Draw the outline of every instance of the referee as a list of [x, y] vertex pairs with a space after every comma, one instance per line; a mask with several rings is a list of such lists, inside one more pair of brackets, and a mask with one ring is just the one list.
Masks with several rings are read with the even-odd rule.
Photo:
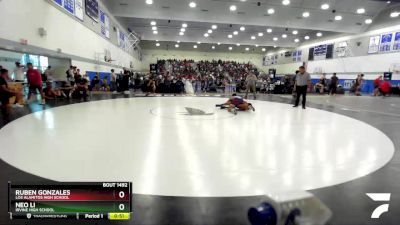
[[311, 83], [311, 79], [310, 75], [306, 70], [304, 66], [300, 66], [302, 67], [299, 67], [299, 71], [296, 75], [295, 84], [295, 90], [297, 94], [295, 104], [293, 107], [298, 107], [300, 99], [300, 94], [302, 97], [302, 106], [304, 110], [306, 107], [306, 97], [308, 85]]

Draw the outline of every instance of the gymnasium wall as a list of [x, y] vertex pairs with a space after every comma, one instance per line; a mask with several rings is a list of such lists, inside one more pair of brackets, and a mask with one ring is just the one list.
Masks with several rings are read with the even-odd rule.
[[155, 50], [143, 49], [142, 67], [141, 70], [144, 71], [149, 71], [149, 64], [156, 63], [158, 59], [192, 59], [196, 61], [207, 60], [211, 61], [215, 59], [227, 60], [241, 62], [246, 62], [244, 63], [250, 62], [254, 65], [261, 70], [263, 70], [262, 59], [263, 55], [259, 54], [236, 53], [222, 52], [201, 52], [197, 51], [175, 50]]
[[[308, 70], [316, 78], [322, 73], [333, 73], [335, 72], [347, 79], [354, 79], [358, 73], [363, 73], [366, 75], [366, 79], [375, 79], [378, 73], [379, 75], [392, 70], [395, 64], [400, 64], [400, 52], [393, 52], [372, 54], [368, 54], [369, 39], [371, 36], [400, 31], [400, 26], [397, 25], [369, 31], [365, 33], [361, 34], [345, 36], [328, 39], [323, 39], [319, 41], [310, 41], [296, 49], [302, 51], [302, 55], [301, 62], [296, 63], [292, 61], [292, 57], [284, 57], [281, 52], [271, 52], [267, 55], [278, 55], [278, 64], [265, 67], [268, 69], [273, 68], [277, 69], [277, 74], [285, 74], [294, 73], [303, 62], [306, 62]], [[323, 44], [337, 44], [346, 40], [348, 44], [348, 51], [346, 57], [339, 57], [335, 51], [332, 59], [328, 59], [308, 61], [308, 50], [312, 47]], [[400, 80], [400, 74], [393, 74], [393, 80]]]
[[[32, 47], [36, 47], [51, 51], [51, 53], [46, 55], [50, 57], [57, 54], [68, 55], [72, 60], [72, 64], [80, 67], [82, 71], [108, 71], [112, 68], [120, 70], [121, 67], [129, 67], [132, 61], [133, 66], [137, 68], [140, 67], [140, 61], [131, 55], [121, 49], [111, 40], [107, 40], [99, 35], [95, 30], [87, 28], [88, 24], [84, 24], [72, 15], [70, 15], [61, 8], [56, 6], [48, 0], [2, 0], [0, 3], [0, 14], [3, 19], [0, 22], [0, 39], [5, 40], [0, 43], [0, 47], [7, 50], [24, 52]], [[104, 54], [102, 57], [102, 63], [97, 63], [96, 58], [96, 53], [103, 53], [107, 48], [111, 53], [112, 58], [116, 60], [112, 63], [104, 63]], [[46, 36], [40, 37], [38, 29], [42, 27], [48, 32]], [[28, 45], [19, 44], [21, 39], [27, 39]], [[10, 41], [10, 46], [3, 46], [4, 41]], [[87, 23], [97, 26], [97, 23], [86, 20]], [[110, 30], [110, 36], [116, 35], [116, 32]], [[114, 20], [109, 12], [110, 20]], [[61, 53], [56, 51], [61, 49]]]

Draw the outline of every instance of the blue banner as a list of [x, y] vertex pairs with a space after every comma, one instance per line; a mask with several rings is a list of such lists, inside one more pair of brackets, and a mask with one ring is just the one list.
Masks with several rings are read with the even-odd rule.
[[381, 44], [388, 43], [389, 43], [393, 40], [392, 39], [393, 34], [385, 34], [387, 35], [382, 35], [381, 42]]
[[382, 35], [381, 39], [380, 50], [382, 52], [386, 52], [391, 50], [391, 45], [393, 34], [391, 33], [389, 34]]
[[75, 14], [75, 1], [73, 0], [64, 0], [64, 7], [66, 10], [72, 14]]
[[393, 50], [397, 51], [400, 50], [400, 32], [397, 32], [395, 35], [395, 39], [393, 47]]
[[60, 6], [62, 6], [62, 0], [54, 0], [54, 2]]

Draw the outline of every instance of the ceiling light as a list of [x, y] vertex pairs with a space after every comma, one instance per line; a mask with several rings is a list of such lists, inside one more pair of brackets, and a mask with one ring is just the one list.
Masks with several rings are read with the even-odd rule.
[[234, 31], [233, 34], [234, 35], [238, 35], [238, 31]]
[[392, 2], [390, 1], [385, 2], [388, 4], [389, 4]]
[[179, 35], [182, 36], [185, 34], [182, 32], [180, 32]]
[[296, 31], [295, 29], [292, 33], [293, 35], [297, 35], [298, 33], [297, 29]]
[[305, 36], [304, 38], [305, 40], [309, 40], [311, 38], [309, 36]]
[[251, 40], [255, 40], [257, 38], [255, 36], [251, 36]]
[[159, 47], [160, 45], [160, 43], [156, 43], [156, 46]]
[[236, 11], [237, 9], [236, 5], [231, 5], [229, 9], [231, 10], [229, 11]]
[[183, 23], [182, 26], [183, 28], [187, 28], [188, 25], [185, 23]]
[[390, 17], [394, 18], [399, 16], [400, 14], [400, 12], [392, 12], [390, 15]]
[[145, 0], [146, 4], [150, 5], [153, 4], [153, 0], [146, 0], [146, 2]]
[[195, 48], [195, 49], [199, 47], [196, 45], [194, 45], [193, 48]]
[[323, 33], [320, 32], [316, 33], [316, 35], [317, 37], [321, 37], [323, 35], [321, 34]]
[[278, 37], [274, 37], [273, 40], [274, 41], [278, 41]]
[[366, 24], [370, 24], [374, 21], [371, 19], [366, 19], [365, 22]]
[[234, 48], [230, 47], [227, 49], [231, 50]]
[[218, 41], [217, 45], [221, 45], [220, 41], [219, 43]]
[[209, 35], [210, 34], [206, 33], [205, 32], [204, 37], [209, 37]]
[[343, 17], [341, 15], [337, 15], [336, 17], [335, 15], [335, 20], [339, 21], [342, 20]]
[[175, 48], [179, 48], [179, 44], [175, 44]]
[[264, 48], [262, 48], [262, 51], [265, 52], [267, 50]]
[[294, 42], [297, 43], [299, 42], [299, 39], [295, 39]]
[[208, 31], [209, 35], [210, 34], [213, 32], [210, 28]]
[[228, 38], [232, 39], [230, 38], [234, 37], [230, 34], [228, 36]]
[[153, 31], [157, 30], [157, 27], [153, 26], [152, 29]]
[[216, 28], [217, 30], [217, 25], [212, 25], [211, 28], [215, 30]]
[[194, 2], [190, 2], [189, 5], [190, 8], [195, 8], [196, 7], [196, 3]]
[[263, 37], [261, 36], [265, 35], [261, 32], [259, 32], [258, 35], [259, 37]]
[[268, 28], [267, 31], [267, 33], [272, 33], [272, 29]]
[[185, 28], [181, 28], [180, 30], [181, 32], [185, 32], [187, 30]]
[[213, 49], [215, 49], [215, 46], [210, 47]]
[[256, 43], [255, 47], [259, 47], [258, 43], [257, 45]]
[[245, 48], [246, 51], [250, 51], [249, 50], [248, 46], [247, 48]]
[[320, 9], [327, 10], [331, 7], [330, 6], [329, 4], [322, 4], [321, 7], [322, 8]]
[[241, 26], [240, 29], [240, 31], [245, 31], [245, 27], [243, 26]]
[[178, 43], [180, 43], [179, 39], [177, 42]]
[[159, 31], [155, 30], [154, 29], [153, 34], [158, 34], [158, 32]]
[[283, 0], [282, 3], [284, 5], [289, 5], [290, 4], [290, 0]]
[[277, 48], [277, 46], [272, 46], [275, 48]]
[[308, 12], [303, 12], [302, 16], [305, 18], [309, 17], [310, 15], [310, 13]]
[[239, 48], [240, 44], [239, 43], [236, 44]]
[[364, 14], [365, 13], [365, 9], [364, 8], [361, 8], [357, 9], [356, 13], [357, 11], [357, 14]]
[[198, 41], [197, 44], [201, 45], [200, 44], [202, 43]]
[[271, 15], [275, 13], [275, 10], [272, 8], [271, 8], [267, 10], [267, 12], [270, 16]]
[[287, 34], [282, 34], [282, 38], [287, 38]]
[[150, 25], [151, 23], [151, 26], [155, 26], [156, 24], [156, 22], [155, 21], [151, 21]]

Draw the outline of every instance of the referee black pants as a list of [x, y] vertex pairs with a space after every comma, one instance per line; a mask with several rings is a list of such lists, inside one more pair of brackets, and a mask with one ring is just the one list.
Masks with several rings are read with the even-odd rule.
[[304, 86], [296, 86], [296, 91], [297, 95], [296, 97], [295, 106], [299, 106], [300, 96], [302, 96], [302, 105], [304, 108], [306, 104], [306, 100], [307, 88], [309, 86], [306, 85]]

